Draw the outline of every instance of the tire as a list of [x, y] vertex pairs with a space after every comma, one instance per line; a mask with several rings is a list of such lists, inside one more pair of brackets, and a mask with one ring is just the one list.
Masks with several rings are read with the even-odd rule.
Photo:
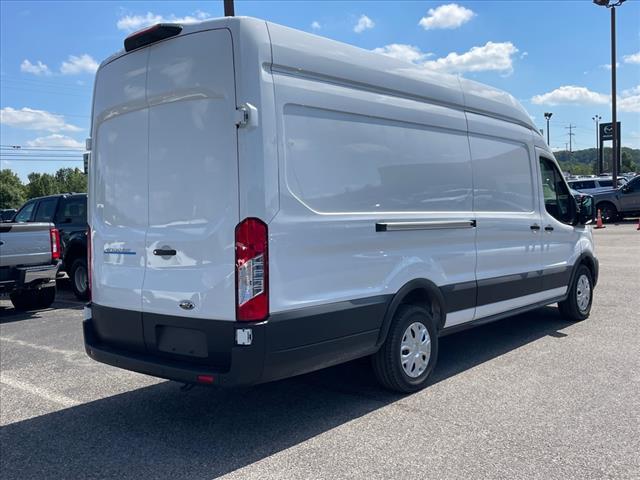
[[[390, 327], [386, 340], [377, 353], [372, 356], [372, 365], [377, 379], [385, 388], [404, 393], [409, 393], [417, 391], [425, 387], [429, 377], [435, 366], [438, 354], [438, 338], [434, 320], [426, 309], [412, 305], [401, 305], [396, 312]], [[416, 354], [407, 356], [408, 360], [405, 364], [402, 360], [403, 352], [413, 350]], [[428, 340], [428, 349], [425, 342], [411, 342], [416, 337]]]
[[78, 258], [73, 261], [69, 273], [72, 289], [76, 297], [80, 300], [87, 300], [89, 297], [88, 276], [87, 261], [83, 258]]
[[593, 299], [593, 278], [590, 270], [584, 265], [579, 265], [572, 283], [569, 287], [567, 299], [558, 303], [559, 311], [565, 319], [575, 322], [584, 320], [589, 317]]
[[618, 218], [619, 214], [615, 206], [611, 203], [606, 201], [598, 204], [596, 208], [600, 210], [602, 219], [604, 223], [608, 223], [615, 222]]
[[24, 311], [42, 309], [50, 307], [55, 300], [56, 292], [56, 286], [52, 287], [48, 287], [37, 290], [26, 290], [10, 294], [10, 299], [16, 310]]

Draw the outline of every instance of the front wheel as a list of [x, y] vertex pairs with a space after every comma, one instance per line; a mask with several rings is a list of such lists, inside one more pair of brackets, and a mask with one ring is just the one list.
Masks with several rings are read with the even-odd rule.
[[577, 271], [574, 279], [569, 288], [567, 299], [558, 303], [559, 308], [562, 315], [565, 319], [572, 321], [580, 321], [589, 317], [593, 299], [593, 282], [591, 272], [585, 265], [581, 265]]
[[24, 311], [42, 309], [50, 307], [55, 300], [56, 292], [56, 286], [52, 287], [48, 287], [37, 290], [25, 290], [18, 292], [10, 293], [10, 299], [16, 310]]
[[438, 342], [437, 331], [432, 317], [426, 309], [412, 305], [401, 305], [396, 312], [385, 342], [377, 353], [373, 355], [372, 360], [374, 371], [379, 382], [386, 388], [405, 393], [414, 392], [426, 386], [429, 377], [435, 366], [438, 354]]

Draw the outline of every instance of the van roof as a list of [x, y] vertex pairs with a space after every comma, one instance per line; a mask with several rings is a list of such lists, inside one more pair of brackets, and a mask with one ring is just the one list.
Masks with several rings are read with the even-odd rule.
[[[270, 64], [273, 71], [291, 75], [309, 77], [324, 81], [406, 98], [453, 107], [506, 120], [526, 127], [539, 134], [537, 127], [522, 105], [509, 93], [478, 82], [454, 75], [433, 71], [420, 66], [330, 39], [250, 17], [223, 17], [183, 26], [182, 35], [217, 28], [227, 28], [243, 37], [236, 45], [240, 45], [266, 34], [265, 23], [268, 29], [272, 58], [260, 59], [263, 64]], [[123, 50], [102, 61], [101, 67], [127, 53]]]

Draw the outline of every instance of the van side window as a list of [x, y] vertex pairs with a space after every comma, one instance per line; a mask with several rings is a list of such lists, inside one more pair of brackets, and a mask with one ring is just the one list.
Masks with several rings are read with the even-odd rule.
[[559, 171], [552, 160], [540, 156], [541, 178], [546, 211], [555, 218], [564, 223], [571, 223], [572, 217], [570, 202], [573, 200], [560, 171]]
[[482, 137], [470, 136], [469, 140], [471, 149], [474, 181], [474, 207], [475, 211], [500, 212], [529, 212], [534, 210], [533, 179], [531, 169], [531, 160], [526, 145]]

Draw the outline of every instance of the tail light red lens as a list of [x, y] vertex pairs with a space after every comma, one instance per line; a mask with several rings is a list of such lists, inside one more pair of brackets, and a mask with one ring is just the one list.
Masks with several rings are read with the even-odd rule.
[[235, 232], [236, 306], [236, 317], [238, 321], [257, 321], [264, 320], [269, 315], [268, 296], [268, 229], [266, 224], [257, 218], [247, 218], [237, 225]]
[[51, 228], [50, 230], [51, 252], [51, 256], [53, 260], [59, 260], [61, 257], [61, 248], [59, 232], [57, 228]]
[[88, 300], [91, 300], [92, 276], [92, 245], [91, 234], [92, 232], [90, 227], [88, 227], [87, 232], [87, 264], [88, 286], [88, 292], [89, 296]]

